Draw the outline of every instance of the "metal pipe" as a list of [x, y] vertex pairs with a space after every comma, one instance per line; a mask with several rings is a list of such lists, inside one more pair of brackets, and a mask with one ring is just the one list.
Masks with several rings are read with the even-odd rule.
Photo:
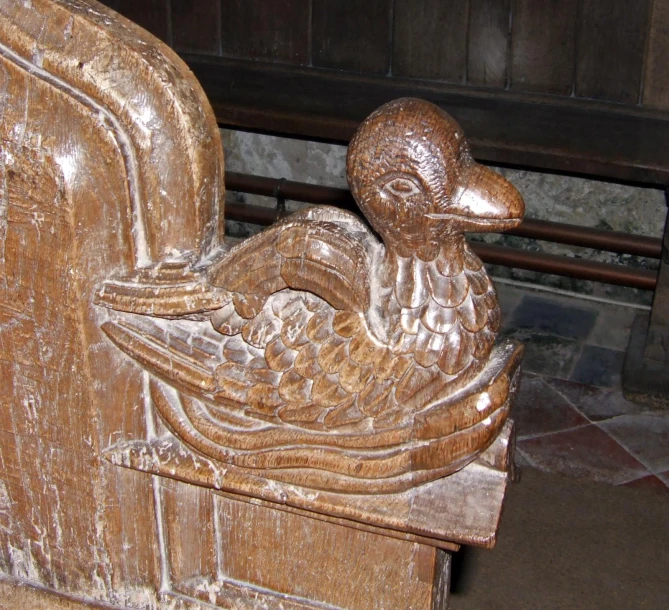
[[[471, 247], [482, 260], [487, 263], [594, 281], [627, 286], [648, 290], [654, 290], [657, 282], [657, 272], [650, 270], [634, 268], [625, 266], [534, 252], [476, 242], [470, 243]], [[245, 204], [228, 203], [226, 207], [226, 217], [234, 220], [268, 226], [278, 220], [277, 209]]]
[[532, 219], [525, 219], [519, 227], [504, 232], [517, 236], [595, 249], [659, 259], [661, 255], [661, 239], [614, 231], [589, 228], [565, 223]]
[[[526, 219], [518, 228], [505, 232], [512, 235], [565, 244], [659, 259], [661, 255], [661, 239], [647, 237], [620, 232], [589, 228], [563, 223], [530, 219]], [[275, 197], [279, 187], [283, 199], [324, 205], [332, 205], [346, 209], [357, 211], [357, 206], [349, 190], [264, 177], [255, 176], [234, 172], [226, 172], [226, 188], [232, 191]]]
[[358, 209], [349, 190], [305, 183], [282, 179], [271, 178], [226, 171], [225, 176], [225, 184], [227, 189], [232, 191], [274, 197], [278, 187], [284, 199], [321, 205], [331, 205], [353, 209]]
[[488, 263], [569, 277], [625, 286], [654, 291], [657, 284], [657, 271], [594, 261], [579, 259], [563, 256], [528, 251], [478, 242], [470, 243], [471, 248], [484, 262]]

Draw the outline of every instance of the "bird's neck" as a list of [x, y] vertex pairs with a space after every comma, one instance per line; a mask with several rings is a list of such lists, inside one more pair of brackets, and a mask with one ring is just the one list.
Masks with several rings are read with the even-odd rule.
[[[464, 272], [464, 257], [466, 252], [470, 250], [463, 234], [448, 236], [441, 244], [438, 256], [429, 261], [422, 260], [415, 254], [409, 257], [402, 257], [392, 250], [381, 246], [375, 257], [373, 273], [374, 280], [371, 289], [371, 303], [367, 315], [368, 322], [373, 329], [373, 334], [380, 340], [393, 344], [396, 337], [392, 336], [399, 332], [399, 320], [403, 307], [401, 300], [407, 301], [407, 293], [416, 293], [412, 300], [419, 301], [421, 292], [428, 288], [427, 276], [430, 265], [440, 265], [445, 261], [452, 261], [452, 266], [454, 275]], [[404, 295], [403, 299], [398, 298], [400, 294]]]
[[423, 267], [432, 264], [436, 264], [438, 259], [445, 260], [453, 260], [460, 259], [464, 256], [465, 252], [472, 252], [465, 238], [464, 234], [459, 233], [454, 235], [448, 235], [441, 241], [439, 249], [436, 256], [430, 260], [422, 260], [415, 254], [408, 258], [400, 256], [391, 249], [385, 249], [384, 254], [383, 263], [386, 279], [385, 283], [389, 285], [398, 281], [401, 276], [401, 269], [407, 266], [407, 261], [420, 261], [418, 266]]
[[446, 259], [452, 259], [455, 257], [463, 257], [465, 252], [470, 250], [464, 235], [465, 234], [459, 233], [454, 235], [450, 235], [441, 242], [439, 253], [435, 259], [439, 258]]

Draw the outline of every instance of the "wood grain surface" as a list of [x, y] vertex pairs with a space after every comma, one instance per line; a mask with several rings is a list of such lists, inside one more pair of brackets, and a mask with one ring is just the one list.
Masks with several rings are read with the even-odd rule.
[[457, 83], [464, 82], [467, 60], [467, 37], [469, 14], [469, 0], [429, 0], [418, 3], [407, 0], [397, 0], [394, 5], [394, 18], [392, 74], [401, 77], [433, 79]]
[[502, 88], [506, 87], [510, 41], [510, 0], [470, 0], [469, 35], [467, 66], [467, 82], [476, 85], [491, 87]]
[[387, 74], [390, 67], [390, 29], [391, 1], [385, 0], [313, 0], [312, 32], [313, 66], [343, 70], [359, 73]]
[[647, 35], [650, 1], [642, 1], [631, 3], [620, 0], [583, 0], [577, 45], [578, 49], [575, 95], [581, 97], [620, 102], [630, 105], [638, 104], [643, 70], [644, 53]]

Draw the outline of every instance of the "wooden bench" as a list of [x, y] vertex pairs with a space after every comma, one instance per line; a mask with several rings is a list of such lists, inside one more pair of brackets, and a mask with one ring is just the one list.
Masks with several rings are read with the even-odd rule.
[[[199, 3], [197, 10], [186, 3], [172, 3], [171, 13], [164, 1], [148, 3], [112, 0], [107, 3], [169, 42], [183, 56], [204, 87], [220, 122], [226, 126], [346, 143], [362, 119], [376, 106], [401, 96], [428, 98], [449, 111], [470, 135], [476, 157], [484, 161], [665, 188], [669, 183], [669, 72], [666, 67], [669, 9], [657, 1], [596, 0], [541, 3], [530, 0], [427, 0], [417, 3], [406, 0], [284, 2], [280, 11], [265, 0], [242, 3], [224, 0]], [[660, 248], [656, 240], [638, 240], [632, 246], [626, 236], [592, 230], [589, 238], [574, 239], [574, 227], [528, 229], [524, 235], [634, 254], [660, 257], [660, 273], [580, 262], [570, 265], [499, 254], [499, 260], [544, 271], [647, 288], [657, 285], [651, 316], [637, 320], [628, 352], [623, 381], [626, 392], [634, 398], [669, 396], [669, 307], [667, 301], [666, 243]]]
[[[496, 296], [482, 263], [467, 247], [462, 232], [472, 226], [491, 229], [518, 225], [525, 207], [515, 188], [466, 154], [464, 133], [439, 107], [417, 100], [388, 104], [366, 121], [351, 149], [349, 178], [382, 242], [355, 216], [332, 207], [312, 208], [239, 245], [224, 239], [223, 149], [215, 116], [194, 76], [171, 50], [137, 26], [95, 2], [72, 0], [0, 1], [0, 361], [0, 608], [254, 608], [441, 609], [447, 606], [452, 553], [463, 544], [493, 547], [513, 462], [513, 425], [508, 416], [518, 384], [522, 346], [514, 340], [495, 341], [501, 318]], [[423, 172], [436, 177], [438, 192], [454, 205], [438, 207]], [[430, 153], [404, 137], [406, 130], [429, 142]], [[445, 185], [438, 181], [450, 171], [457, 178]]]

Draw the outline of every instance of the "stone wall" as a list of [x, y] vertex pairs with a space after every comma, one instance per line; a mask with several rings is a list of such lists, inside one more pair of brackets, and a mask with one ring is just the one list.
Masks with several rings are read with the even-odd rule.
[[[552, 174], [504, 168], [496, 168], [519, 189], [525, 199], [528, 217], [657, 237], [661, 236], [666, 210], [664, 195], [661, 190]], [[342, 146], [235, 131], [223, 130], [227, 170], [331, 186], [346, 187], [345, 166], [346, 147]], [[491, 273], [496, 276], [575, 292], [580, 294], [644, 304], [650, 304], [651, 293], [622, 287], [496, 266], [491, 268]], [[472, 238], [535, 251], [650, 268], [657, 268], [657, 261], [633, 256], [616, 254], [503, 235], [485, 235]], [[230, 197], [260, 205], [274, 205], [273, 199], [231, 193]], [[257, 231], [257, 227], [229, 222], [229, 229], [234, 235], [245, 236]], [[296, 209], [296, 204], [288, 202], [289, 209]]]

